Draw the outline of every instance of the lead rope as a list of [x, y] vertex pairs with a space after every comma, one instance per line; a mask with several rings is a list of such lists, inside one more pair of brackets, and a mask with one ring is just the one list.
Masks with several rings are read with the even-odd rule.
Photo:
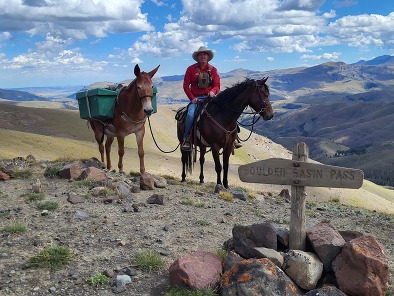
[[150, 130], [152, 137], [153, 140], [156, 146], [161, 152], [166, 153], [171, 153], [177, 150], [180, 145], [180, 143], [178, 143], [178, 145], [173, 150], [169, 151], [165, 151], [159, 147], [155, 138], [153, 132], [150, 121], [150, 117], [148, 117], [148, 121]]

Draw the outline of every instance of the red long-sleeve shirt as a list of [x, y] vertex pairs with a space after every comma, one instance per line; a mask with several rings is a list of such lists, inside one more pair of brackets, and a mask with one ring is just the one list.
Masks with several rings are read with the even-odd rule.
[[[216, 94], [220, 91], [220, 77], [218, 73], [216, 68], [208, 63], [204, 69], [197, 63], [188, 67], [184, 76], [183, 87], [185, 93], [191, 102], [193, 100], [198, 96], [203, 96], [207, 95], [211, 90]], [[201, 67], [199, 69], [201, 73], [207, 73], [211, 67], [211, 72], [212, 82], [206, 89], [199, 88], [197, 84], [198, 82], [199, 71], [198, 71], [197, 67]]]

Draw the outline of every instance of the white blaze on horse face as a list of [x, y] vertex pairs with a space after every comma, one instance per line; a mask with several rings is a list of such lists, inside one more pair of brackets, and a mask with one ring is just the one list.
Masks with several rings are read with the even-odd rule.
[[151, 115], [153, 111], [152, 103], [152, 99], [151, 97], [147, 97], [142, 100], [142, 102], [144, 111], [147, 116], [150, 116]]

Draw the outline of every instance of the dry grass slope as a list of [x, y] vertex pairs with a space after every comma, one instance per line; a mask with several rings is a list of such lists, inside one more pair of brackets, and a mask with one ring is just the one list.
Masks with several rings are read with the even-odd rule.
[[[86, 125], [86, 121], [79, 118], [78, 112], [74, 111], [20, 107], [1, 104], [0, 117], [0, 136], [0, 158], [12, 158], [32, 154], [39, 160], [76, 159], [84, 159], [94, 157], [99, 158], [99, 153], [92, 132]], [[345, 204], [390, 214], [394, 214], [394, 192], [366, 181], [361, 189], [307, 188], [308, 199], [329, 201], [335, 199]], [[291, 153], [279, 145], [264, 137], [255, 134], [245, 143], [243, 148], [237, 150], [230, 160], [229, 182], [231, 186], [239, 186], [260, 192], [271, 192], [276, 195], [286, 186], [246, 183], [240, 181], [238, 175], [238, 165], [270, 158], [291, 158]], [[154, 174], [170, 175], [176, 177], [180, 177], [181, 169], [180, 154], [179, 149], [171, 153], [163, 153], [155, 145], [147, 123], [145, 139], [145, 158], [147, 171]], [[161, 149], [165, 151], [170, 151], [177, 147], [175, 112], [179, 106], [175, 105], [160, 105], [158, 112], [149, 119], [155, 140]], [[138, 159], [134, 134], [126, 138], [125, 171], [138, 172]], [[205, 179], [209, 181], [216, 180], [212, 159], [209, 153], [206, 160]], [[117, 147], [115, 143], [112, 150], [112, 158], [115, 168], [117, 163]], [[198, 181], [199, 167], [198, 162], [194, 169], [194, 174], [188, 178]], [[241, 137], [246, 138], [248, 134], [248, 130], [242, 130]]]

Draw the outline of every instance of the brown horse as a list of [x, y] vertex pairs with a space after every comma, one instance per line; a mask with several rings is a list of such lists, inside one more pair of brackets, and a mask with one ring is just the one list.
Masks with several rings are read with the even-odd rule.
[[152, 114], [153, 110], [152, 104], [153, 92], [153, 87], [152, 78], [158, 70], [159, 66], [148, 73], [142, 72], [137, 64], [134, 68], [134, 73], [136, 77], [129, 85], [120, 91], [115, 102], [113, 115], [113, 119], [109, 120], [89, 120], [91, 126], [94, 132], [101, 156], [101, 161], [104, 162], [104, 147], [103, 143], [105, 134], [107, 137], [105, 143], [105, 150], [107, 165], [107, 169], [111, 169], [111, 157], [110, 159], [111, 146], [115, 137], [117, 138], [119, 159], [118, 164], [119, 172], [123, 172], [124, 140], [127, 135], [135, 132], [138, 149], [138, 154], [140, 162], [140, 171], [141, 175], [145, 172], [144, 157], [143, 140], [145, 132], [145, 124], [146, 118]]
[[[222, 184], [221, 177], [222, 166], [220, 162], [220, 150], [223, 149], [223, 186], [228, 189], [228, 176], [229, 160], [230, 156], [233, 151], [233, 145], [237, 135], [237, 120], [248, 105], [265, 120], [270, 120], [274, 115], [272, 107], [269, 100], [269, 89], [266, 83], [268, 77], [260, 80], [246, 79], [244, 81], [222, 91], [216, 97], [200, 108], [201, 113], [195, 125], [196, 129], [192, 142], [195, 147], [198, 146], [200, 151], [200, 183], [204, 183], [204, 178], [203, 169], [205, 158], [206, 148], [211, 147], [213, 157], [215, 165], [215, 170], [217, 174], [217, 184]], [[186, 181], [186, 171], [192, 172], [192, 152], [181, 150], [182, 156], [182, 182]], [[178, 120], [177, 129], [178, 141], [183, 142], [183, 135], [184, 123]]]

